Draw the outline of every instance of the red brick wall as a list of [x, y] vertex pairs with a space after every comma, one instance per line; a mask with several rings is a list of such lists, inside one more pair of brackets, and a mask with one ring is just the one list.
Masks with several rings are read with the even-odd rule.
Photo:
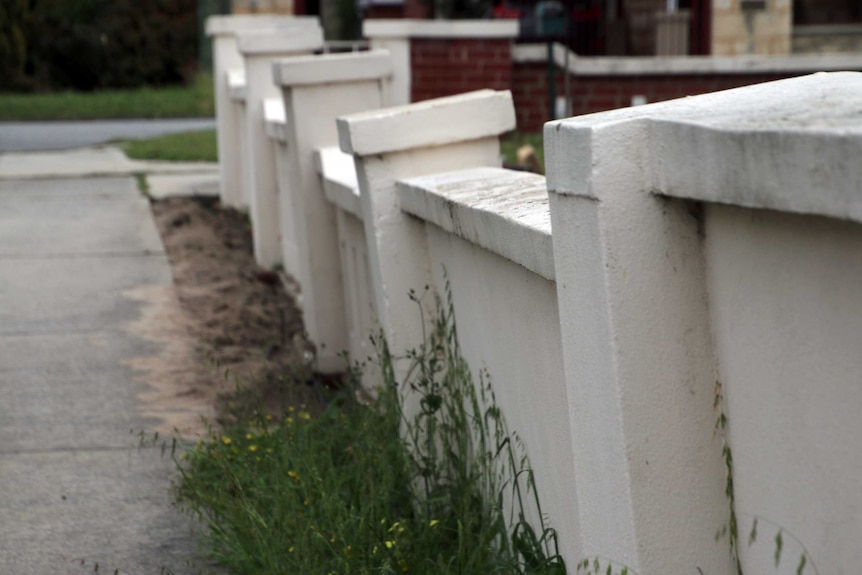
[[506, 39], [443, 39], [411, 38], [411, 101], [418, 101], [486, 88], [501, 90], [512, 89], [512, 74], [511, 41]]
[[[804, 73], [783, 75], [771, 74], [723, 74], [695, 75], [589, 76], [571, 76], [572, 115], [579, 115], [630, 106], [633, 95], [644, 95], [650, 103], [770, 81], [803, 74]], [[512, 87], [519, 131], [539, 131], [548, 119], [547, 73], [545, 63], [518, 63], [514, 66]], [[563, 96], [563, 76], [556, 74], [557, 96]]]

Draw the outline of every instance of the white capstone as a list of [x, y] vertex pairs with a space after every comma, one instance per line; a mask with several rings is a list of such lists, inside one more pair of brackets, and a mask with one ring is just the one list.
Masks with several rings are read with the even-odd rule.
[[287, 143], [288, 139], [288, 134], [284, 104], [281, 98], [267, 98], [264, 102], [264, 117], [267, 135], [272, 139], [282, 143]]
[[295, 27], [320, 27], [318, 16], [281, 16], [266, 14], [245, 14], [243, 15], [217, 15], [208, 17], [206, 23], [206, 35], [214, 37], [228, 35], [234, 35], [240, 32], [253, 30], [280, 29]]
[[245, 70], [242, 69], [227, 70], [227, 84], [231, 100], [238, 102], [245, 102], [247, 95], [247, 88]]
[[276, 85], [295, 86], [307, 84], [336, 83], [346, 83], [372, 79], [376, 80], [390, 77], [393, 72], [392, 60], [388, 52], [381, 50], [329, 55], [324, 59], [317, 56], [307, 56], [275, 61], [273, 65], [273, 78]]
[[517, 263], [549, 280], [554, 280], [550, 217], [545, 177], [539, 175], [489, 167], [472, 169], [408, 179], [399, 182], [399, 197], [401, 209], [438, 226], [445, 230]]
[[310, 52], [322, 48], [323, 44], [323, 33], [320, 27], [301, 26], [282, 30], [275, 30], [240, 32], [237, 37], [237, 44], [239, 52], [244, 55], [269, 56], [273, 57], [290, 53]]
[[324, 191], [327, 199], [343, 210], [360, 219], [362, 218], [360, 204], [360, 198], [353, 157], [340, 151], [337, 147], [327, 147], [316, 150], [315, 161], [318, 172], [322, 176]]
[[516, 38], [519, 33], [519, 24], [517, 20], [422, 20], [400, 19], [384, 19], [380, 20], [366, 20], [363, 24], [363, 36], [377, 39], [418, 37], [425, 38], [468, 38], [472, 39], [493, 38]]
[[[623, 57], [580, 56], [570, 51], [568, 56], [568, 69], [570, 73], [582, 76], [670, 75], [729, 74], [789, 74], [822, 71], [862, 70], [862, 55], [855, 53], [809, 54], [798, 54], [783, 56], [753, 55], [730, 56], [687, 56]], [[542, 45], [515, 45], [512, 50], [512, 62], [547, 62], [547, 48]], [[566, 47], [554, 43], [553, 55], [556, 66], [562, 70], [566, 69]]]
[[506, 91], [480, 90], [474, 92], [376, 111], [356, 114], [338, 119], [340, 147], [345, 152], [363, 156], [418, 148], [440, 146], [452, 143], [494, 137], [515, 128], [516, 122], [511, 93]]

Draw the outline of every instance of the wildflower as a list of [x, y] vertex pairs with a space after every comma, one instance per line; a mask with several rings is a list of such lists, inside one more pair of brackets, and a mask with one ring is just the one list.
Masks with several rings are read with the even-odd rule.
[[429, 527], [433, 527], [439, 524], [439, 520], [435, 519], [434, 519], [429, 522]]
[[296, 481], [299, 481], [299, 477], [298, 473], [294, 470], [287, 471], [287, 475]]
[[222, 443], [225, 445], [230, 445], [232, 441], [231, 438], [223, 435], [222, 434], [221, 439]]
[[308, 421], [311, 419], [311, 414], [305, 411], [300, 411], [297, 416], [301, 419]]
[[256, 445], [252, 444], [248, 446], [248, 450], [251, 452], [256, 452], [258, 448]]
[[286, 419], [286, 421], [288, 425], [292, 425], [293, 423], [293, 418], [289, 416]]
[[251, 433], [247, 433], [246, 435], [246, 439], [248, 440], [252, 440], [254, 437], [255, 436]]
[[295, 550], [296, 549], [292, 546], [291, 545], [288, 549], [288, 553], [293, 553]]
[[392, 533], [394, 531], [399, 528], [400, 524], [401, 523], [397, 521], [389, 528], [388, 532]]
[[372, 550], [372, 554], [375, 555], [376, 555], [378, 551], [378, 547], [379, 546], [375, 545]]
[[392, 549], [396, 544], [397, 543], [393, 540], [387, 540], [386, 542], [385, 540], [385, 545], [387, 548], [388, 549]]
[[344, 555], [350, 557], [352, 552], [352, 547], [351, 545], [347, 545], [347, 546], [343, 548], [343, 551]]
[[266, 451], [267, 454], [272, 454], [274, 452], [273, 448], [267, 448]]

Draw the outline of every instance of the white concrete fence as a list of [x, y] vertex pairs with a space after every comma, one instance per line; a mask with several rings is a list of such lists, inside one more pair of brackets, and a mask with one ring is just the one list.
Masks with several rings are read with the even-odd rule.
[[[549, 520], [557, 528], [570, 574], [580, 560], [597, 558], [640, 574], [735, 574], [727, 538], [714, 539], [730, 523], [729, 469], [742, 567], [746, 573], [795, 573], [804, 552], [810, 573], [855, 573], [862, 561], [862, 280], [862, 74], [823, 74], [549, 123], [545, 129], [547, 177], [501, 169], [498, 138], [515, 127], [511, 95], [488, 90], [393, 108], [393, 61], [387, 51], [266, 59], [269, 75], [253, 70], [257, 42], [240, 38], [246, 69], [245, 154], [238, 170], [252, 172], [240, 194], [230, 189], [231, 168], [224, 171], [225, 204], [247, 195], [255, 232], [257, 257], [264, 266], [279, 263], [299, 281], [304, 318], [323, 372], [344, 369], [341, 350], [361, 359], [370, 354], [368, 335], [379, 327], [396, 353], [422, 343], [416, 309], [406, 295], [427, 285], [440, 296], [449, 277], [462, 350], [474, 370], [486, 367], [507, 422], [523, 438]], [[775, 538], [782, 533], [782, 563], [774, 567]], [[747, 545], [756, 519], [759, 539]], [[727, 465], [725, 440], [734, 457]], [[726, 416], [726, 431], [715, 424]]]

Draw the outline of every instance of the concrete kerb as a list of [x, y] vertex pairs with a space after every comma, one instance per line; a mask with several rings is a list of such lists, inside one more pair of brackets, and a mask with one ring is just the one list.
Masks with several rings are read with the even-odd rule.
[[111, 146], [101, 146], [62, 151], [38, 152], [11, 152], [0, 154], [0, 180], [40, 180], [68, 178], [72, 179], [142, 175], [147, 176], [150, 196], [156, 198], [175, 196], [218, 195], [219, 173], [217, 164], [205, 162], [175, 162], [130, 160], [119, 148]]

